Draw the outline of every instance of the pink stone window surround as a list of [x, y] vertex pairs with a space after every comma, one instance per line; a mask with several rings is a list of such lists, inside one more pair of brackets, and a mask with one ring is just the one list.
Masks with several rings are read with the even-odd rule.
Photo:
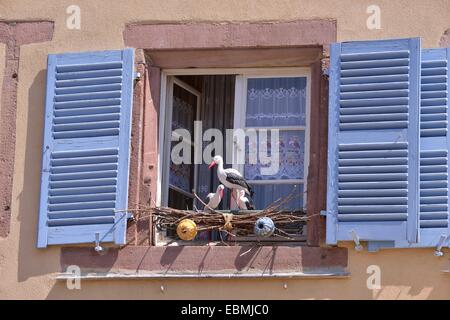
[[20, 77], [19, 72], [20, 50], [23, 45], [51, 41], [53, 36], [54, 24], [52, 21], [0, 21], [0, 43], [5, 44], [5, 65], [2, 85], [0, 121], [0, 230], [0, 238], [7, 237], [10, 231], [13, 179], [15, 158], [16, 132], [17, 89]]
[[[165, 68], [252, 67], [309, 66], [311, 70], [311, 120], [310, 163], [307, 180], [308, 188], [314, 196], [308, 199], [308, 213], [317, 213], [325, 207], [326, 186], [327, 100], [328, 91], [327, 80], [322, 72], [322, 58], [328, 44], [336, 39], [336, 22], [327, 20], [311, 20], [281, 23], [185, 24], [132, 24], [125, 26], [124, 41], [127, 47], [144, 48], [137, 51], [136, 68], [144, 77], [136, 84], [134, 96], [129, 202], [131, 207], [141, 205], [151, 205], [155, 201], [158, 145], [158, 129], [161, 70]], [[83, 272], [93, 272], [100, 277], [106, 273], [116, 272], [147, 277], [189, 276], [200, 277], [304, 276], [312, 275], [325, 276], [333, 275], [341, 276], [346, 274], [347, 258], [347, 248], [322, 248], [325, 227], [323, 217], [314, 215], [308, 223], [308, 246], [271, 245], [262, 247], [252, 245], [220, 246], [154, 246], [152, 227], [150, 220], [140, 219], [129, 224], [127, 238], [128, 244], [123, 248], [109, 248], [105, 255], [97, 255], [91, 247], [62, 248], [61, 259], [62, 270], [73, 262], [81, 266]]]

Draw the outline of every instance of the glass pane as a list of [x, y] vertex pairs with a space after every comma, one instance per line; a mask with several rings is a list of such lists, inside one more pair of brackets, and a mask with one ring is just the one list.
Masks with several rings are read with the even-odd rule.
[[[252, 187], [254, 191], [253, 201], [256, 209], [261, 210], [265, 208], [271, 204], [275, 201], [279, 199], [283, 199], [289, 195], [294, 189], [296, 185], [290, 184], [283, 184], [257, 185], [253, 184]], [[280, 209], [292, 210], [303, 209], [303, 184], [297, 184], [297, 191], [294, 198], [290, 201], [281, 207]]]
[[173, 94], [173, 100], [172, 123], [172, 130], [181, 128], [186, 129], [192, 134], [194, 129], [194, 122], [196, 118], [197, 98], [194, 94], [175, 84], [174, 83]]
[[[261, 146], [261, 135], [258, 133], [259, 141], [249, 141], [253, 139], [246, 138], [246, 143], [245, 156], [244, 175], [247, 180], [301, 179], [304, 179], [304, 172], [305, 132], [302, 130], [294, 131], [279, 131], [279, 139], [275, 149], [272, 148], [271, 141], [271, 134], [268, 130], [267, 139], [267, 148], [266, 155], [278, 163], [278, 169], [274, 174], [267, 175], [267, 172], [262, 172], [261, 169], [271, 167], [276, 170], [277, 166], [271, 163], [267, 164], [261, 164], [259, 153]], [[276, 155], [272, 150], [278, 150], [278, 158]], [[254, 160], [258, 160], [255, 165]]]
[[[178, 164], [174, 164], [171, 160], [170, 163], [169, 184], [177, 187], [184, 191], [191, 193], [193, 188], [194, 164], [183, 164], [185, 163]], [[179, 142], [172, 142], [172, 147], [175, 143]], [[194, 154], [192, 150], [191, 155]]]
[[[179, 129], [187, 129], [190, 133], [191, 137], [193, 137], [194, 126], [194, 122], [196, 118], [197, 98], [194, 94], [175, 84], [174, 83], [173, 92], [173, 100], [172, 123], [172, 130]], [[184, 191], [191, 193], [193, 186], [194, 168], [193, 161], [193, 149], [191, 149], [191, 164], [174, 164], [171, 158], [170, 163], [169, 184], [175, 186]], [[171, 149], [180, 142], [179, 141], [171, 142]]]
[[178, 192], [170, 188], [169, 189], [169, 201], [168, 206], [172, 208], [183, 210], [190, 209], [192, 209], [193, 199], [184, 195], [184, 194]]
[[248, 79], [247, 88], [246, 127], [256, 126], [267, 126], [271, 127], [306, 125], [306, 77], [285, 77], [283, 78], [254, 78]]

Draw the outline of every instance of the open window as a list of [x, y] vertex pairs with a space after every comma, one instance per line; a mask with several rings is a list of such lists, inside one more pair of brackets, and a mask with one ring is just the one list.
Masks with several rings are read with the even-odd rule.
[[[306, 206], [306, 179], [308, 170], [310, 83], [310, 70], [306, 68], [263, 68], [259, 69], [222, 69], [218, 71], [211, 69], [197, 69], [193, 72], [188, 70], [164, 70], [162, 77], [162, 98], [160, 126], [160, 140], [163, 146], [160, 153], [160, 184], [156, 204], [184, 210], [203, 209], [203, 205], [195, 198], [194, 193], [201, 199], [206, 199], [207, 194], [215, 191], [220, 183], [215, 169], [208, 169], [208, 165], [214, 155], [220, 154], [224, 158], [224, 168], [233, 168], [241, 172], [254, 190], [253, 202], [256, 210], [262, 210], [275, 201], [294, 193], [294, 198], [282, 207], [287, 210], [303, 210]], [[224, 197], [217, 210], [237, 210], [236, 202], [232, 199], [230, 190], [226, 189]], [[292, 231], [299, 239], [304, 239], [304, 230], [300, 227]], [[211, 234], [205, 236], [199, 240], [218, 240], [217, 235]], [[160, 240], [171, 235], [166, 233]], [[221, 134], [216, 136], [211, 129]], [[239, 131], [245, 135], [237, 137]], [[195, 150], [195, 146], [200, 146], [200, 150]]]

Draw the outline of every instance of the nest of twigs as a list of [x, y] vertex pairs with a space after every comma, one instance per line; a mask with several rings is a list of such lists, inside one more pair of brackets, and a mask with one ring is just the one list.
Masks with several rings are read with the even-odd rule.
[[205, 207], [205, 211], [183, 210], [166, 207], [157, 207], [145, 209], [140, 209], [140, 214], [147, 213], [151, 216], [154, 224], [159, 230], [175, 230], [178, 224], [185, 219], [189, 219], [195, 222], [198, 232], [215, 230], [218, 231], [223, 231], [233, 236], [246, 236], [253, 235], [254, 227], [256, 222], [259, 218], [266, 217], [271, 218], [275, 225], [275, 231], [274, 235], [293, 240], [292, 235], [285, 230], [296, 228], [299, 232], [307, 220], [306, 213], [302, 210], [284, 210], [282, 207], [299, 195], [295, 188], [287, 197], [278, 199], [263, 210], [255, 211], [245, 211], [247, 210], [233, 212], [229, 211], [226, 213], [211, 209], [194, 193], [196, 197]]

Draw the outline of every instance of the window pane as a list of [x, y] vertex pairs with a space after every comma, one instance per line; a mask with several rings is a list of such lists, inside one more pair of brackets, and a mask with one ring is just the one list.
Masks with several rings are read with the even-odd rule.
[[[268, 185], [252, 185], [254, 192], [253, 201], [256, 209], [261, 210], [265, 208], [272, 203], [278, 199], [282, 199], [288, 196], [294, 189], [295, 185], [291, 184], [272, 184]], [[303, 184], [297, 184], [297, 191], [295, 197], [290, 201], [281, 207], [280, 209], [292, 210], [301, 209], [303, 208]]]
[[[190, 132], [192, 140], [194, 128], [194, 122], [196, 118], [197, 98], [194, 94], [175, 84], [173, 85], [173, 100], [172, 123], [172, 130], [179, 129], [186, 129]], [[194, 166], [191, 164], [174, 164], [171, 158], [170, 163], [169, 184], [175, 186], [184, 191], [191, 193], [193, 188]], [[171, 142], [171, 149], [180, 142], [179, 141]], [[193, 151], [191, 148], [191, 163], [193, 163]], [[187, 142], [189, 137], [183, 137]]]
[[[171, 160], [170, 163], [169, 184], [175, 186], [184, 191], [191, 193], [193, 186], [194, 166], [191, 164], [183, 164], [185, 163], [178, 164], [174, 164]], [[172, 142], [172, 148], [177, 142]], [[194, 154], [192, 150], [191, 155]]]
[[181, 210], [192, 209], [193, 199], [182, 194], [170, 188], [169, 189], [169, 204], [168, 202], [169, 207], [179, 209]]
[[306, 77], [284, 77], [282, 78], [256, 78], [248, 79], [247, 88], [246, 127], [256, 126], [267, 126], [271, 127], [306, 125]]
[[174, 84], [173, 91], [173, 100], [172, 123], [172, 130], [181, 128], [186, 129], [192, 134], [194, 129], [194, 122], [196, 118], [197, 96], [196, 96], [178, 85]]
[[[305, 140], [305, 132], [301, 130], [295, 131], [279, 131], [279, 139], [275, 149], [271, 146], [271, 134], [268, 130], [267, 139], [267, 157], [272, 157], [273, 160], [278, 162], [278, 170], [273, 174], [267, 175], [266, 172], [262, 172], [260, 168], [269, 167], [276, 168], [276, 165], [270, 163], [262, 165], [260, 162], [259, 151], [261, 147], [260, 134], [258, 141], [249, 141], [253, 139], [247, 138], [245, 151], [246, 163], [244, 166], [244, 175], [247, 180], [301, 179], [304, 179], [304, 162]], [[257, 159], [257, 164], [252, 164], [252, 159]], [[278, 150], [278, 160], [276, 155], [273, 150]]]

